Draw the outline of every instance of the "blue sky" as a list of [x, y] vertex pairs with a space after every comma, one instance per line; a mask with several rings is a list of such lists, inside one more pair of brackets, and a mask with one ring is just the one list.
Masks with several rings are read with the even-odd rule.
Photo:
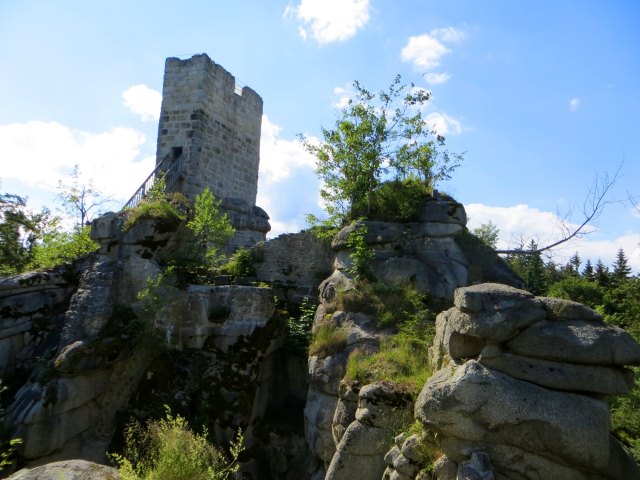
[[[94, 184], [122, 204], [153, 168], [164, 60], [173, 55], [184, 59], [202, 51], [264, 97], [259, 204], [269, 212], [274, 234], [304, 228], [304, 213], [318, 213], [318, 184], [311, 159], [295, 140], [297, 132], [318, 137], [321, 126], [332, 126], [340, 103], [355, 79], [374, 92], [386, 88], [397, 74], [434, 94], [425, 115], [429, 123], [446, 136], [449, 150], [465, 153], [465, 162], [442, 188], [466, 205], [471, 228], [490, 220], [500, 226], [502, 247], [535, 237], [541, 243], [557, 238], [556, 213], [579, 223], [583, 201], [593, 180], [607, 171], [611, 174], [624, 162], [610, 200], [626, 200], [628, 193], [640, 196], [640, 92], [640, 30], [640, 3], [632, 1], [397, 0], [191, 1], [83, 1], [5, 0], [0, 3], [0, 159], [1, 190], [28, 196], [33, 207], [51, 202], [58, 181], [68, 175], [75, 163]], [[609, 204], [590, 235], [555, 252], [555, 260], [562, 261], [578, 250], [583, 257], [612, 263], [617, 248], [624, 248], [636, 271], [640, 271], [640, 217], [627, 202]]]

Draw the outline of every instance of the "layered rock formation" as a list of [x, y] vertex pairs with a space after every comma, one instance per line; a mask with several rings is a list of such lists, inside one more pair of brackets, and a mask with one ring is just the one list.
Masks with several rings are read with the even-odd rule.
[[574, 479], [615, 479], [640, 478], [640, 470], [610, 435], [611, 425], [608, 405], [602, 394], [625, 394], [632, 386], [633, 374], [623, 366], [640, 364], [640, 346], [623, 330], [604, 323], [597, 313], [580, 304], [564, 300], [535, 297], [527, 292], [499, 284], [483, 284], [456, 290], [454, 301], [455, 306], [439, 315], [436, 322], [436, 337], [431, 353], [433, 364], [442, 367], [425, 385], [416, 403], [415, 414], [425, 427], [440, 434], [440, 447], [444, 455], [438, 462], [437, 479], [442, 480], [461, 478], [486, 478], [478, 471], [476, 477], [460, 477], [462, 468], [471, 471], [469, 461], [475, 452], [488, 456], [496, 479], [534, 479], [551, 478]]
[[[165, 403], [209, 429], [220, 443], [230, 439], [241, 426], [251, 455], [243, 464], [244, 478], [427, 479], [432, 471], [439, 480], [464, 478], [528, 480], [554, 478], [583, 480], [640, 478], [638, 467], [610, 435], [611, 426], [606, 396], [628, 392], [634, 377], [625, 366], [640, 364], [640, 348], [626, 332], [604, 323], [597, 313], [575, 302], [537, 297], [518, 289], [522, 282], [497, 258], [466, 233], [464, 208], [454, 201], [437, 196], [426, 203], [416, 223], [367, 222], [366, 244], [373, 250], [372, 274], [387, 285], [410, 284], [440, 305], [455, 305], [437, 316], [435, 339], [428, 358], [436, 371], [414, 404], [411, 395], [397, 385], [380, 381], [367, 386], [343, 379], [348, 357], [354, 351], [374, 353], [393, 329], [383, 327], [365, 303], [344, 300], [362, 286], [353, 278], [349, 236], [359, 225], [345, 227], [329, 246], [306, 233], [283, 236], [254, 248], [256, 279], [274, 288], [245, 285], [157, 285], [152, 303], [135, 295], [161, 274], [163, 264], [178, 251], [185, 232], [178, 221], [147, 219], [123, 233], [121, 215], [110, 214], [93, 223], [92, 233], [101, 246], [99, 252], [76, 265], [3, 279], [0, 284], [0, 368], [5, 379], [27, 378], [6, 413], [15, 435], [22, 437], [21, 459], [34, 463], [77, 457], [101, 461], [114, 432], [120, 429], [117, 412], [150, 414]], [[285, 347], [286, 323], [281, 304], [297, 306], [319, 286], [319, 302], [313, 329], [329, 327], [344, 335], [337, 348], [310, 356], [306, 367]], [[412, 413], [419, 422], [411, 431], [393, 438], [399, 429], [412, 423]], [[464, 287], [481, 279], [501, 282]]]
[[[418, 222], [406, 223], [366, 221], [365, 244], [373, 250], [372, 277], [391, 285], [410, 284], [429, 296], [436, 303], [451, 302], [456, 289], [478, 279], [491, 279], [518, 286], [522, 285], [521, 280], [495, 255], [473, 241], [465, 231], [466, 214], [461, 204], [437, 194], [420, 209]], [[315, 315], [314, 329], [322, 325], [345, 330], [346, 341], [343, 350], [324, 357], [314, 355], [309, 358], [309, 391], [305, 408], [305, 432], [312, 454], [321, 461], [317, 475], [322, 477], [334, 463], [342, 437], [335, 432], [346, 430], [355, 418], [347, 412], [355, 412], [358, 396], [353, 392], [354, 386], [340, 386], [349, 354], [355, 350], [374, 352], [378, 350], [381, 339], [392, 334], [392, 330], [378, 327], [379, 319], [364, 311], [345, 311], [340, 308], [340, 299], [356, 289], [356, 283], [351, 272], [352, 262], [348, 239], [361, 225], [357, 222], [344, 228], [337, 234], [332, 243], [335, 256], [333, 273], [320, 284], [319, 291], [320, 304]], [[358, 467], [354, 467], [351, 478], [368, 478], [360, 468], [361, 476], [357, 476]], [[384, 470], [383, 457], [379, 456], [380, 476]], [[476, 258], [482, 251], [482, 260]], [[326, 478], [335, 478], [333, 473]]]
[[[23, 461], [40, 463], [57, 459], [80, 458], [103, 461], [117, 422], [116, 413], [127, 409], [131, 398], [143, 398], [148, 402], [139, 411], [149, 410], [152, 401], [181, 405], [197, 412], [214, 405], [221, 411], [208, 414], [209, 428], [221, 442], [234, 436], [238, 426], [243, 426], [248, 443], [252, 441], [251, 429], [264, 415], [274, 392], [275, 350], [282, 346], [283, 328], [275, 319], [273, 294], [271, 289], [236, 285], [174, 287], [159, 285], [153, 298], [138, 300], [136, 295], [161, 273], [160, 263], [179, 249], [181, 223], [169, 220], [153, 219], [141, 221], [124, 233], [122, 215], [109, 214], [93, 222], [92, 235], [100, 244], [100, 251], [79, 265], [4, 279], [0, 285], [3, 320], [0, 336], [4, 342], [1, 368], [8, 378], [17, 384], [20, 371], [32, 371], [31, 376], [17, 392], [6, 413], [6, 420], [13, 428], [13, 435], [23, 440], [19, 451]], [[165, 358], [171, 358], [182, 371], [173, 373], [181, 379], [173, 382], [173, 387], [158, 384]], [[162, 391], [160, 397], [148, 394], [158, 385]]]

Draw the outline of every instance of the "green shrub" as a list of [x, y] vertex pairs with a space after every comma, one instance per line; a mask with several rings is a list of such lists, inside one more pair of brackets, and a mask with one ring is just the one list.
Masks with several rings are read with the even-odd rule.
[[57, 231], [52, 231], [44, 235], [42, 243], [33, 245], [32, 259], [29, 268], [35, 269], [51, 267], [75, 260], [95, 251], [99, 248], [99, 244], [93, 241], [89, 235], [90, 229], [89, 225], [84, 227], [75, 229], [71, 232]]
[[636, 461], [640, 463], [640, 367], [632, 367], [635, 374], [635, 379], [634, 386], [628, 394], [614, 397], [611, 401], [612, 432], [627, 448], [631, 453]]
[[214, 266], [220, 263], [223, 257], [221, 250], [234, 235], [235, 231], [226, 213], [221, 213], [221, 200], [217, 200], [212, 192], [207, 187], [195, 198], [193, 218], [187, 223], [187, 227], [193, 232], [197, 244], [203, 253], [206, 260], [209, 264]]
[[578, 277], [569, 277], [552, 284], [547, 293], [548, 296], [571, 300], [584, 304], [594, 309], [603, 302], [603, 291], [597, 284], [586, 279]]
[[300, 308], [300, 312], [297, 317], [291, 316], [287, 316], [287, 347], [296, 354], [303, 355], [307, 354], [312, 336], [311, 331], [313, 323], [315, 310], [315, 305], [312, 304], [305, 298]]
[[337, 310], [366, 313], [375, 316], [380, 327], [399, 327], [409, 322], [416, 328], [431, 328], [435, 319], [435, 315], [432, 310], [430, 299], [428, 295], [420, 291], [412, 283], [401, 283], [393, 284], [380, 281], [376, 282], [360, 282], [356, 288], [338, 292], [333, 307]]
[[233, 253], [225, 265], [220, 268], [221, 272], [232, 276], [233, 277], [248, 277], [255, 276], [255, 269], [253, 265], [254, 261], [253, 256], [251, 251], [245, 248], [241, 248]]
[[240, 430], [230, 449], [231, 459], [229, 460], [216, 448], [208, 443], [206, 429], [201, 435], [190, 429], [185, 419], [179, 415], [173, 416], [167, 406], [165, 419], [149, 421], [145, 427], [136, 422], [130, 423], [125, 433], [125, 446], [123, 454], [112, 454], [111, 456], [118, 466], [122, 480], [225, 480], [238, 469], [237, 461], [242, 449], [243, 439]]
[[312, 356], [327, 357], [341, 352], [346, 348], [347, 330], [343, 327], [337, 327], [331, 324], [324, 324], [318, 326], [312, 337], [309, 347], [309, 355]]
[[[433, 191], [417, 178], [410, 177], [403, 180], [396, 180], [385, 182], [371, 192], [370, 199], [369, 212], [366, 216], [368, 219], [395, 222], [409, 222], [418, 220], [420, 209]], [[364, 215], [367, 213], [361, 209], [359, 214]]]
[[346, 246], [352, 250], [350, 257], [352, 264], [348, 271], [357, 281], [370, 280], [373, 278], [373, 274], [371, 264], [374, 258], [374, 252], [366, 243], [365, 239], [368, 232], [368, 228], [364, 222], [359, 221], [347, 239]]

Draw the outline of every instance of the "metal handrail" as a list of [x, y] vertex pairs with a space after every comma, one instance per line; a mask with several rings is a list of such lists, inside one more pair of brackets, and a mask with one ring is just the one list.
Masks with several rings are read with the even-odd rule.
[[134, 194], [124, 206], [122, 210], [134, 208], [142, 201], [148, 192], [156, 182], [156, 178], [165, 179], [166, 183], [166, 189], [169, 190], [176, 184], [181, 172], [181, 154], [176, 157], [171, 154], [167, 154], [137, 190]]

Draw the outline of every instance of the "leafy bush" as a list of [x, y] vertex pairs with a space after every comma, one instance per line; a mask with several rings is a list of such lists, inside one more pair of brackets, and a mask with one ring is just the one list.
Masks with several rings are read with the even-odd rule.
[[611, 401], [612, 432], [629, 450], [637, 462], [640, 462], [640, 368], [636, 367], [632, 367], [635, 374], [635, 381], [633, 389], [626, 395], [614, 397]]
[[324, 324], [318, 326], [313, 334], [309, 347], [309, 355], [312, 356], [327, 357], [342, 352], [346, 346], [347, 334], [346, 328], [342, 327], [338, 327], [331, 324]]
[[579, 277], [569, 277], [552, 284], [548, 291], [548, 296], [572, 300], [586, 305], [594, 309], [603, 302], [603, 290], [595, 283]]
[[347, 246], [352, 250], [350, 257], [352, 264], [348, 271], [353, 275], [356, 280], [363, 280], [372, 279], [373, 275], [371, 265], [374, 258], [374, 252], [366, 243], [365, 239], [368, 232], [368, 228], [364, 222], [358, 222], [346, 241]]
[[173, 416], [167, 406], [166, 410], [165, 419], [149, 421], [145, 427], [136, 422], [130, 424], [125, 433], [125, 448], [123, 454], [112, 454], [111, 456], [118, 466], [122, 479], [127, 480], [223, 480], [238, 470], [237, 462], [239, 454], [243, 451], [243, 439], [240, 430], [230, 449], [231, 459], [226, 459], [224, 454], [207, 442], [206, 428], [201, 435], [190, 429], [185, 419], [179, 415]]
[[291, 316], [287, 317], [287, 346], [295, 353], [302, 355], [306, 355], [309, 347], [312, 336], [311, 331], [313, 323], [315, 310], [315, 306], [305, 298], [300, 308], [299, 316], [295, 317]]
[[222, 266], [220, 270], [225, 273], [234, 277], [249, 277], [255, 275], [255, 269], [253, 265], [254, 260], [251, 251], [245, 248], [241, 248], [233, 253], [225, 265]]
[[187, 223], [187, 227], [192, 231], [196, 239], [196, 242], [204, 253], [204, 255], [209, 264], [214, 265], [220, 262], [222, 255], [220, 251], [223, 246], [234, 236], [235, 230], [231, 224], [226, 213], [220, 213], [221, 200], [216, 200], [215, 196], [207, 187], [196, 197], [194, 205], [194, 217]]
[[99, 244], [93, 241], [89, 235], [90, 229], [89, 225], [81, 228], [77, 228], [70, 232], [52, 230], [44, 235], [41, 243], [33, 245], [32, 259], [29, 267], [34, 269], [39, 268], [47, 268], [73, 261], [99, 249]]
[[[414, 177], [410, 177], [403, 180], [394, 180], [383, 183], [377, 188], [371, 192], [370, 199], [369, 212], [367, 218], [374, 220], [393, 222], [406, 222], [417, 221], [419, 218], [420, 209], [432, 193], [432, 189], [428, 187], [421, 181]], [[367, 213], [364, 211], [360, 211], [361, 216]]]

